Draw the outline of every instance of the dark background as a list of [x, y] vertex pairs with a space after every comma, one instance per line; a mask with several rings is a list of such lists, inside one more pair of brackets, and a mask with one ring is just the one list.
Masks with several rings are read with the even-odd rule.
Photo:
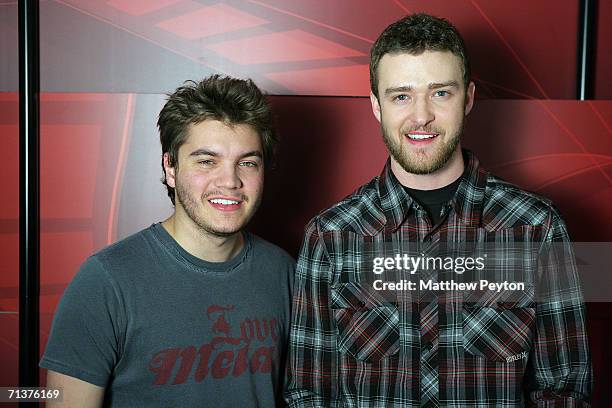
[[[320, 210], [332, 204], [381, 171], [387, 155], [369, 105], [368, 55], [372, 42], [387, 25], [409, 12], [424, 11], [450, 19], [462, 31], [471, 55], [478, 100], [468, 118], [463, 144], [477, 153], [485, 167], [501, 177], [554, 200], [564, 216], [574, 241], [612, 242], [612, 51], [612, 1], [599, 0], [595, 62], [595, 101], [575, 101], [578, 12], [578, 0], [545, 0], [513, 2], [505, 0], [381, 0], [293, 0], [206, 1], [202, 0], [42, 0], [41, 5], [41, 219], [41, 354], [46, 343], [51, 319], [60, 296], [82, 261], [91, 253], [170, 214], [172, 208], [161, 183], [160, 150], [155, 122], [166, 92], [171, 92], [186, 79], [198, 79], [215, 72], [252, 78], [271, 95], [282, 140], [278, 169], [267, 178], [265, 201], [251, 229], [296, 255], [305, 223]], [[17, 1], [0, 0], [0, 136], [3, 142], [0, 187], [0, 305], [0, 386], [17, 385], [19, 246]], [[588, 304], [588, 327], [593, 356], [596, 384], [593, 407], [612, 407], [611, 355], [605, 348], [612, 330], [612, 307], [602, 302]], [[582, 277], [596, 284], [598, 275]]]

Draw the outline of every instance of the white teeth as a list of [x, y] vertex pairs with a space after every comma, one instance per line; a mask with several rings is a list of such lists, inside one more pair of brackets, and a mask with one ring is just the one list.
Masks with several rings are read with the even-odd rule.
[[415, 140], [420, 140], [432, 138], [436, 136], [435, 134], [429, 134], [431, 135], [423, 134], [408, 134], [408, 137]]
[[238, 201], [222, 199], [212, 199], [209, 201], [216, 204], [229, 205], [234, 204], [238, 204]]

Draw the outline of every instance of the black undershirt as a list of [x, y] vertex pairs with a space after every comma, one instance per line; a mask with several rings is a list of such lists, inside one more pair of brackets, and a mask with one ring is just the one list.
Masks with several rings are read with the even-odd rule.
[[444, 205], [448, 203], [453, 197], [463, 177], [463, 175], [450, 184], [441, 188], [430, 190], [420, 190], [411, 188], [404, 186], [405, 191], [419, 204], [426, 210], [435, 227], [442, 218], [441, 212]]

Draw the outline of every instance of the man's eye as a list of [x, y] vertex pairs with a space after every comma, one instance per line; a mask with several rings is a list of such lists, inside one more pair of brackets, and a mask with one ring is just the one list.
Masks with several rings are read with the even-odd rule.
[[241, 166], [246, 167], [257, 167], [258, 165], [258, 163], [251, 161], [244, 161], [240, 163]]
[[444, 97], [449, 95], [449, 92], [445, 90], [437, 90], [434, 95], [438, 97]]
[[210, 165], [214, 164], [214, 161], [210, 159], [205, 159], [207, 160], [202, 160], [198, 161], [198, 164], [205, 165]]
[[401, 102], [408, 100], [408, 95], [402, 94], [395, 96], [395, 100]]

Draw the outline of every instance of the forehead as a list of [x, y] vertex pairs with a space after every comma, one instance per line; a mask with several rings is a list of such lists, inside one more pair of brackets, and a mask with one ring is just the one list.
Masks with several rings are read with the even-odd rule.
[[379, 91], [384, 89], [390, 86], [425, 85], [432, 82], [441, 83], [453, 80], [460, 84], [463, 82], [463, 72], [460, 58], [449, 51], [425, 51], [418, 55], [406, 53], [401, 53], [385, 54], [381, 59], [378, 66], [378, 75]]
[[261, 142], [259, 134], [252, 126], [245, 124], [228, 124], [224, 122], [212, 119], [208, 119], [196, 124], [190, 124], [187, 130], [187, 136], [180, 150], [189, 152], [195, 149], [202, 149], [204, 148], [218, 150], [228, 153], [242, 154], [242, 152], [261, 151]]

